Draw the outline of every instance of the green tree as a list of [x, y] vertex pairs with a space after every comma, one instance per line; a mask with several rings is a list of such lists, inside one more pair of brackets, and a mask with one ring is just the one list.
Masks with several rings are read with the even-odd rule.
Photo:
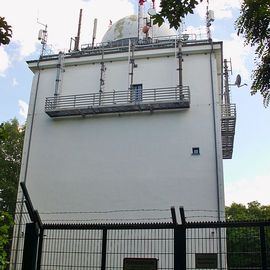
[[269, 105], [270, 97], [270, 41], [269, 43], [270, 35], [270, 4], [269, 0], [244, 0], [241, 7], [240, 15], [235, 24], [239, 35], [243, 35], [246, 44], [249, 44], [256, 47], [255, 52], [256, 52], [255, 61], [256, 67], [253, 72], [252, 76], [253, 80], [251, 88], [251, 94], [256, 94], [254, 93], [260, 92], [263, 97], [264, 101], [264, 105], [267, 107]]
[[10, 242], [10, 237], [12, 234], [12, 227], [13, 223], [11, 215], [8, 214], [8, 213], [1, 211], [0, 212], [0, 268], [1, 270], [6, 269], [7, 265], [7, 261], [9, 256], [9, 249], [11, 241]]
[[232, 203], [230, 207], [226, 207], [226, 220], [229, 221], [236, 221], [265, 220], [270, 220], [270, 205], [267, 206], [263, 205], [256, 201], [252, 201], [254, 202], [249, 202], [246, 206], [242, 204]]
[[23, 144], [24, 134], [24, 127], [20, 127], [19, 123], [17, 119], [12, 120], [7, 122], [0, 123], [0, 210], [7, 212], [13, 216], [15, 211], [16, 200], [20, 169]]
[[[261, 259], [259, 255], [261, 251], [260, 235], [260, 231], [258, 227], [248, 227], [230, 228], [230, 227], [226, 229], [227, 247], [227, 257], [228, 269], [239, 269], [260, 268], [261, 264]], [[266, 206], [262, 205], [256, 201], [254, 201], [247, 204], [247, 206], [240, 204], [234, 203], [230, 206], [226, 208], [226, 221], [241, 221], [270, 220], [270, 205]], [[266, 239], [266, 243], [268, 247], [270, 244], [270, 232], [268, 228], [265, 231]], [[270, 263], [270, 258], [268, 258], [268, 263]]]
[[160, 4], [161, 10], [161, 11], [154, 16], [153, 15], [154, 20], [154, 24], [158, 24], [159, 26], [167, 19], [169, 23], [171, 28], [173, 27], [176, 29], [179, 27], [182, 20], [186, 15], [190, 13], [192, 14], [194, 9], [199, 2], [202, 2], [202, 0], [196, 1], [198, 0], [161, 0]]
[[7, 21], [6, 23], [5, 17], [1, 17], [0, 15], [0, 47], [2, 43], [4, 45], [9, 44], [10, 40], [12, 36], [12, 30], [10, 25], [8, 25]]
[[[255, 60], [254, 58], [255, 68], [252, 74], [252, 79], [251, 94], [254, 95], [259, 91], [263, 98], [263, 103], [266, 108], [269, 104], [270, 100], [270, 42], [270, 0], [244, 0], [241, 7], [239, 18], [236, 20], [235, 25], [238, 35], [242, 35], [245, 39], [244, 43], [255, 47]], [[203, 0], [161, 0], [160, 6], [162, 10], [154, 16], [154, 24], [160, 25], [167, 19], [171, 27], [178, 28], [182, 20], [186, 15], [194, 12], [194, 8]]]
[[6, 269], [6, 261], [9, 259], [10, 253], [12, 234], [12, 219], [15, 213], [16, 200], [20, 169], [24, 135], [24, 127], [25, 126], [21, 127], [17, 119], [13, 119], [10, 121], [1, 123], [0, 126], [0, 269]]

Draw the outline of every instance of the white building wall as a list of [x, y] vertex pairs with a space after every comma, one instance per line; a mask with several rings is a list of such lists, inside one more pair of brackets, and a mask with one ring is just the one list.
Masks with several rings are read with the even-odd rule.
[[[56, 72], [55, 68], [41, 70], [36, 102], [26, 180], [22, 174], [21, 181], [25, 181], [34, 205], [41, 212], [68, 211], [76, 211], [153, 208], [160, 209], [183, 205], [187, 209], [218, 210], [217, 181], [222, 181], [221, 133], [217, 133], [218, 172], [216, 159], [213, 114], [213, 109], [210, 74], [210, 55], [208, 49], [205, 53], [194, 54], [186, 51], [183, 64], [183, 84], [190, 87], [191, 95], [191, 107], [185, 110], [177, 111], [146, 113], [118, 114], [103, 116], [52, 119], [44, 111], [45, 98], [54, 94]], [[148, 59], [141, 58], [137, 53], [135, 63], [139, 66], [134, 69], [134, 83], [142, 83], [145, 88], [178, 86], [178, 63], [175, 57], [175, 51], [171, 50], [167, 55]], [[90, 59], [75, 59], [74, 66], [71, 59], [66, 59], [60, 95], [92, 93], [99, 92], [100, 64]], [[105, 91], [127, 90], [128, 82], [128, 72], [127, 57], [121, 57], [118, 62], [111, 62], [110, 56], [105, 56], [104, 61], [106, 66], [105, 79]], [[213, 61], [215, 101], [218, 109], [219, 104], [217, 78], [217, 61]], [[28, 121], [30, 121], [33, 108], [33, 100], [37, 84], [33, 83]], [[192, 147], [200, 147], [200, 156], [192, 156]], [[223, 186], [219, 182], [221, 201], [223, 201]], [[216, 116], [217, 130], [220, 123], [219, 112]], [[23, 164], [26, 165], [27, 147], [24, 152]], [[80, 65], [78, 61], [85, 61], [84, 65]]]

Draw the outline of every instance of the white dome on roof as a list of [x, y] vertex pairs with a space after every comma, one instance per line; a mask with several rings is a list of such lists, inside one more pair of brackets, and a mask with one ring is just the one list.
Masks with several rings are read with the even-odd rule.
[[[110, 27], [105, 34], [102, 40], [102, 42], [109, 42], [138, 37], [138, 19], [137, 15], [131, 15], [123, 18], [119, 20]], [[148, 33], [150, 38], [169, 36], [176, 35], [176, 32], [172, 29], [170, 29], [168, 25], [164, 23], [159, 27], [156, 25], [152, 25]]]

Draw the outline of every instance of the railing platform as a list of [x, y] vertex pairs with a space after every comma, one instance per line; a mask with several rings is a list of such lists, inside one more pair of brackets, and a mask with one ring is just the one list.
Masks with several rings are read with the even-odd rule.
[[45, 104], [45, 112], [51, 117], [80, 116], [103, 114], [108, 114], [132, 112], [144, 112], [148, 111], [150, 112], [160, 110], [185, 109], [190, 107], [190, 94], [189, 87], [171, 87], [169, 88], [145, 89], [134, 91], [118, 91], [101, 93], [97, 93], [78, 95], [47, 97]]
[[234, 139], [235, 134], [236, 116], [236, 108], [235, 104], [229, 104], [227, 105], [222, 105], [221, 128], [222, 137], [222, 141], [223, 159], [230, 159], [232, 158]]

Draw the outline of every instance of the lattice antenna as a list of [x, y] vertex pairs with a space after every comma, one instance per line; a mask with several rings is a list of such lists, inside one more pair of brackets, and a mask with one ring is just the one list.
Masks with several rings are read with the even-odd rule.
[[183, 18], [181, 23], [177, 30], [179, 36], [181, 36], [181, 34], [183, 34], [187, 29], [185, 21], [185, 18]]
[[48, 34], [47, 28], [47, 24], [44, 24], [38, 21], [38, 20], [37, 18], [37, 23], [43, 26], [44, 28], [45, 29], [40, 29], [38, 35], [38, 41], [39, 39], [42, 45], [41, 54], [41, 58], [44, 54], [47, 42]]
[[229, 78], [229, 70], [228, 63], [227, 59], [224, 59], [224, 104], [226, 105], [230, 104], [230, 95]]
[[211, 32], [210, 25], [211, 27], [213, 20], [214, 22], [214, 12], [213, 10], [209, 10], [209, 0], [207, 0], [206, 13], [206, 21], [207, 35], [209, 40], [212, 40]]

